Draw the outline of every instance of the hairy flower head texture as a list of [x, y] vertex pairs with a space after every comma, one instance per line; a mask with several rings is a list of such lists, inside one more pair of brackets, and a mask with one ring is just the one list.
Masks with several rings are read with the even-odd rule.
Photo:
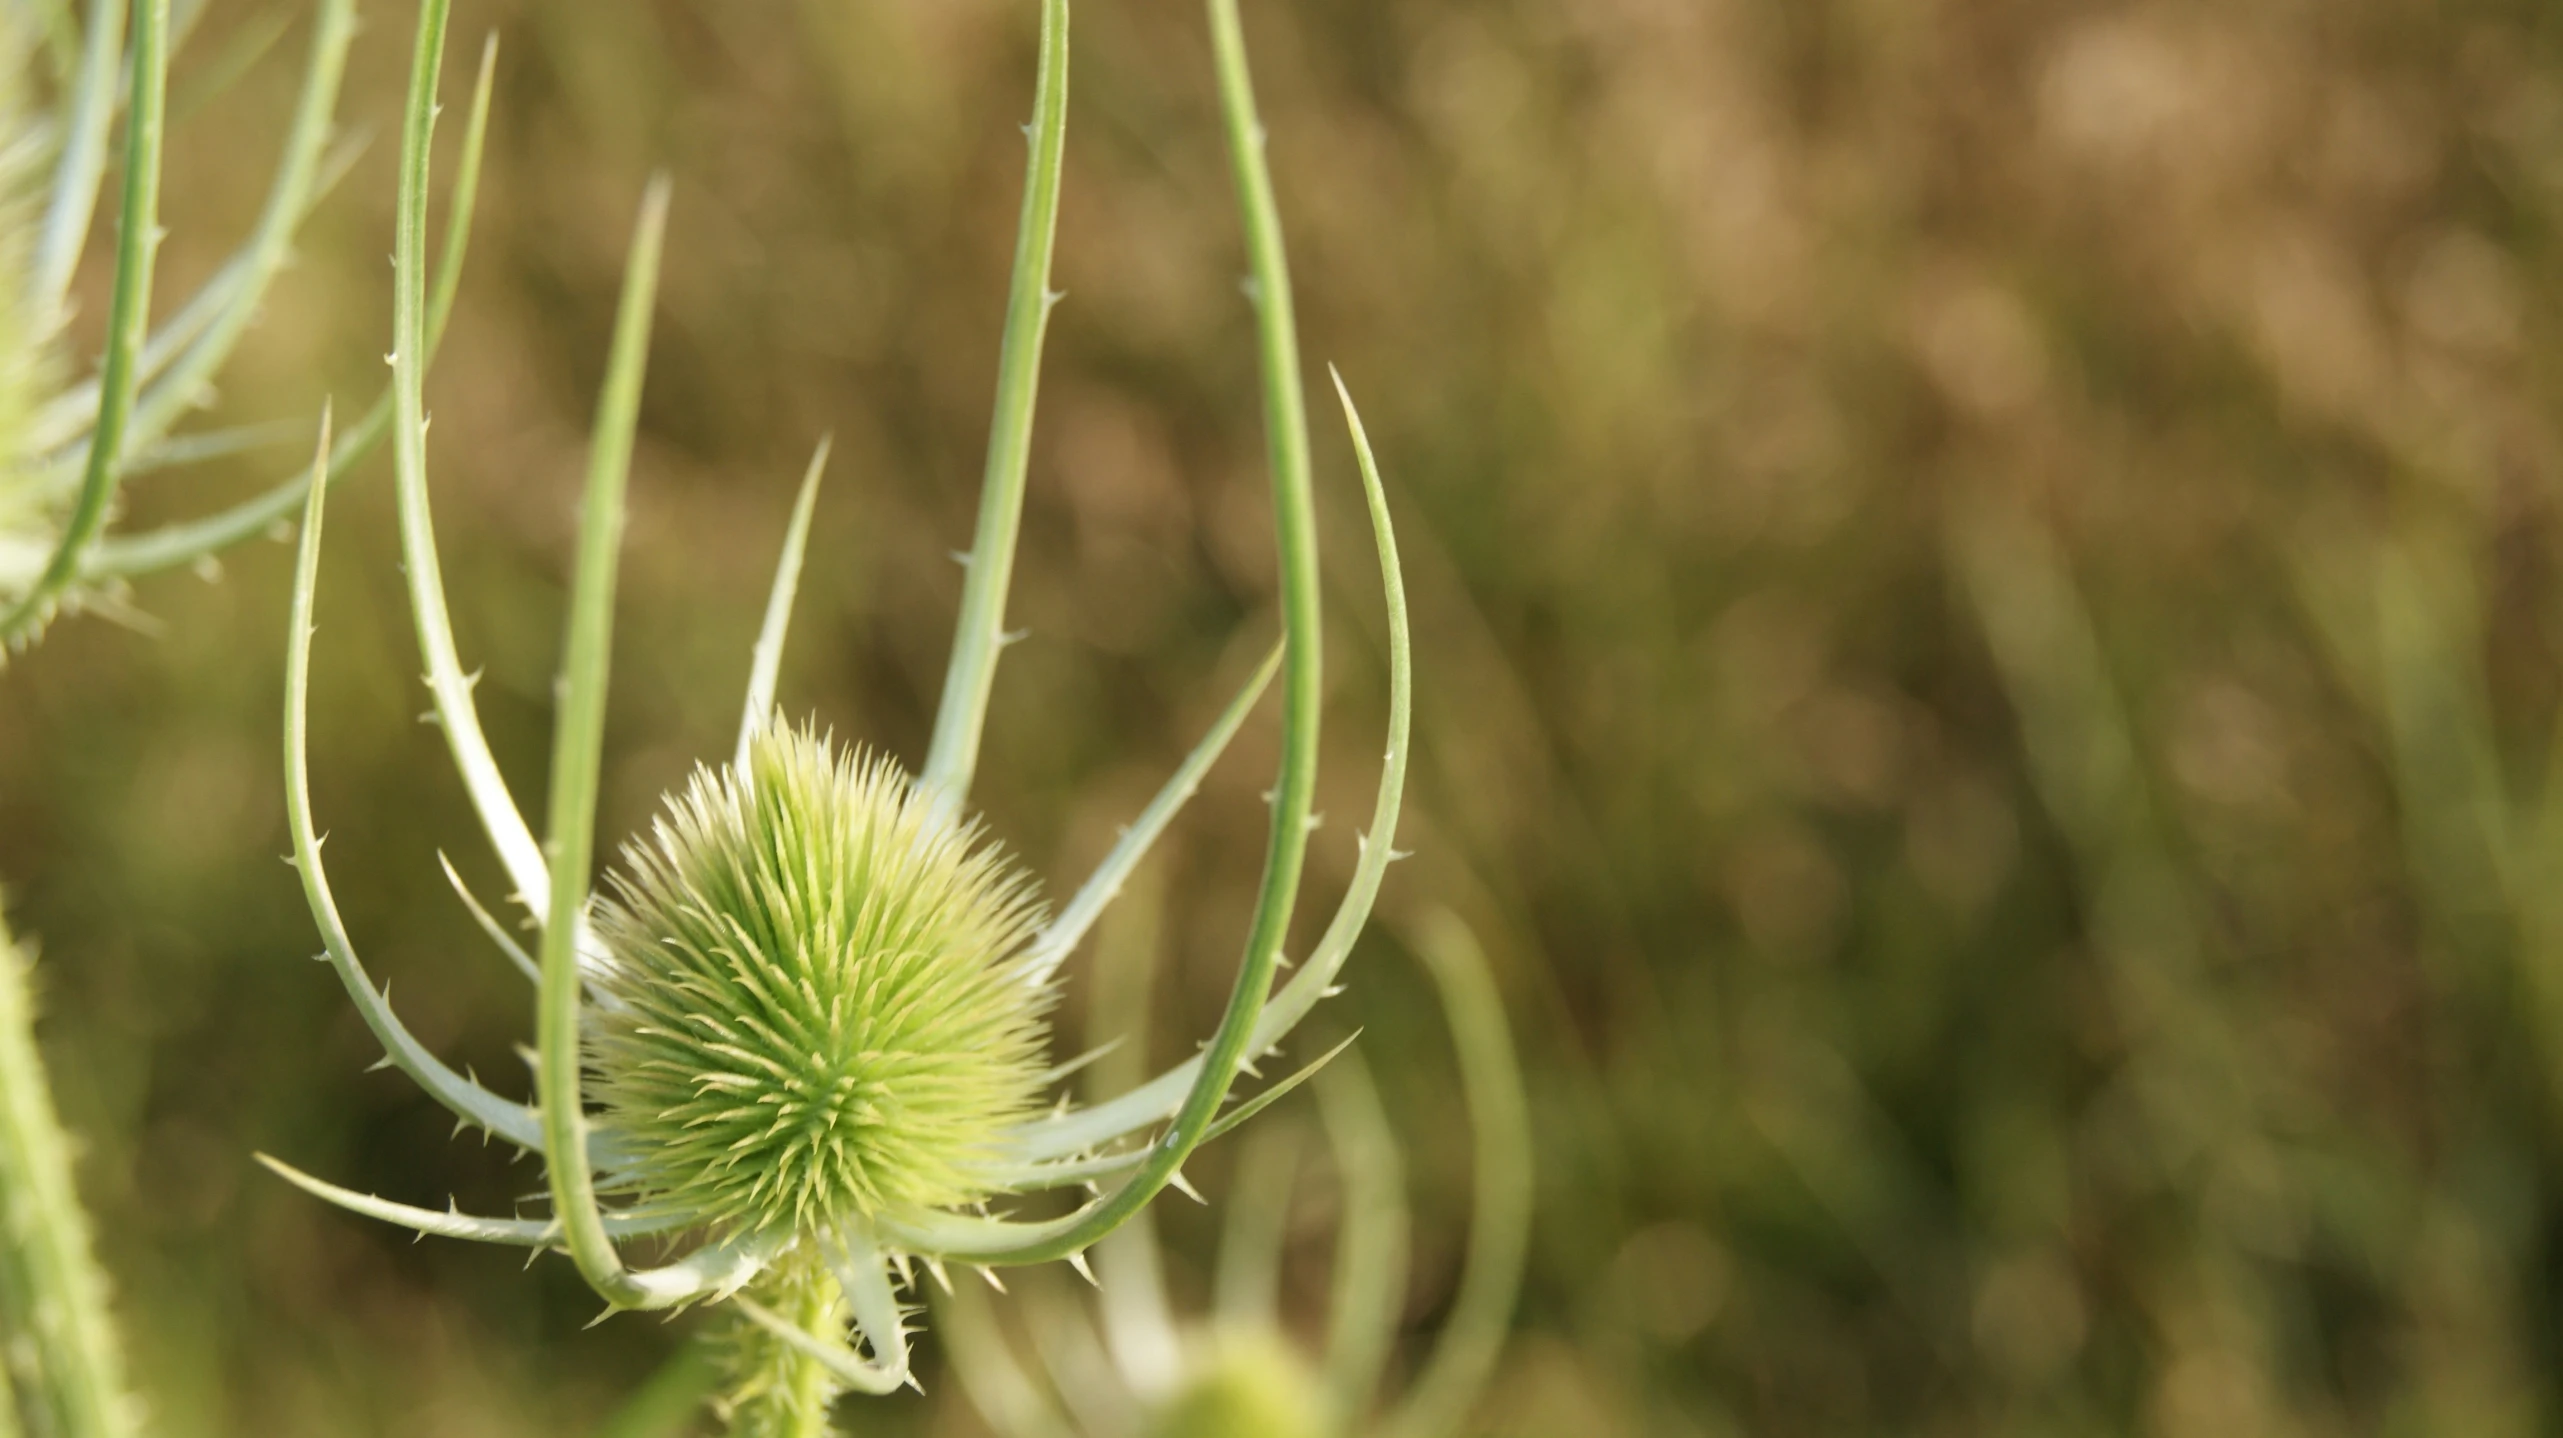
[[[887, 1393], [911, 1381], [905, 1290], [948, 1269], [1075, 1261], [1181, 1178], [1187, 1157], [1307, 1077], [1313, 1064], [1238, 1102], [1232, 1087], [1334, 989], [1391, 860], [1407, 756], [1411, 685], [1405, 602], [1384, 493], [1360, 421], [1344, 400], [1379, 556], [1388, 620], [1389, 736], [1370, 822], [1346, 893], [1312, 949], [1278, 980], [1311, 830], [1322, 676], [1316, 531], [1290, 293], [1233, 0], [1209, 3], [1262, 347], [1282, 639], [1092, 874], [1047, 913], [1025, 871], [967, 817], [967, 799], [1000, 652], [1045, 323], [1066, 117], [1066, 0], [1044, 0], [1032, 145], [978, 526], [933, 740], [913, 778], [888, 758], [775, 722], [776, 681], [826, 446], [804, 478], [748, 673], [738, 744], [726, 763], [701, 768], [599, 888], [591, 875], [621, 524], [664, 234], [666, 186], [652, 184], [636, 228], [590, 449], [555, 720], [545, 836], [538, 842], [490, 754], [447, 610], [428, 502], [423, 368], [437, 310], [425, 282], [423, 209], [448, 0], [424, 0], [417, 28], [396, 212], [392, 437], [403, 570], [439, 731], [509, 882], [539, 931], [532, 954], [456, 881], [486, 935], [535, 982], [536, 1101], [510, 1100], [445, 1064], [408, 1033], [366, 971], [332, 898], [306, 773], [310, 644], [326, 483], [308, 485], [289, 633], [284, 742], [292, 855], [329, 961], [393, 1064], [466, 1122], [543, 1156], [549, 1214], [489, 1219], [373, 1198], [268, 1162], [292, 1182], [343, 1207], [426, 1233], [565, 1251], [611, 1311], [721, 1304], [735, 1318], [710, 1337], [726, 1370], [720, 1406], [733, 1435], [818, 1435], [840, 1392]], [[1048, 1101], [1069, 1067], [1051, 1067], [1046, 1019], [1060, 969], [1279, 676], [1282, 739], [1262, 879], [1223, 1018], [1194, 1058], [1082, 1108]], [[620, 1251], [631, 1238], [674, 1247], [671, 1262], [636, 1268]], [[1071, 1206], [1021, 1195], [1089, 1193]]]
[[1042, 923], [1032, 880], [986, 837], [952, 818], [889, 758], [835, 746], [810, 730], [776, 726], [752, 741], [746, 766], [701, 767], [643, 842], [632, 843], [594, 918], [605, 955], [591, 1062], [600, 1137], [628, 1155], [631, 1211], [741, 1232], [807, 1231], [974, 1205], [990, 1197], [1008, 1133], [1046, 1100], [1049, 988], [1031, 947]]

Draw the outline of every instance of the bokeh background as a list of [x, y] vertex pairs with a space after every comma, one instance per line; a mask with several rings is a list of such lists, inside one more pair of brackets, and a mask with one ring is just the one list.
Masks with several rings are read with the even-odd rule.
[[[2536, 0], [1256, 0], [1246, 6], [1312, 359], [1338, 362], [1364, 402], [1401, 526], [1421, 645], [1413, 842], [1327, 1033], [1357, 1026], [1413, 1146], [1416, 1334], [1447, 1305], [1466, 1217], [1467, 1146], [1446, 1040], [1399, 926], [1428, 902], [1465, 914], [1494, 953], [1532, 1085], [1541, 1207], [1515, 1339], [1480, 1416], [1485, 1434], [2531, 1434], [2563, 1425], [2563, 543], [2563, 12]], [[654, 166], [678, 194], [623, 585], [604, 828], [629, 833], [697, 758], [723, 753], [792, 484], [821, 432], [837, 440], [783, 689], [788, 707], [913, 759], [922, 752], [975, 499], [1031, 87], [1029, 0], [460, 0], [449, 100], [483, 31], [502, 37], [490, 170], [464, 295], [430, 392], [445, 570], [494, 745], [520, 794], [539, 793], [575, 481], [630, 215]], [[634, 1317], [603, 1325], [567, 1264], [403, 1237], [316, 1205], [253, 1168], [253, 1149], [404, 1200], [502, 1207], [541, 1182], [371, 1061], [284, 865], [277, 748], [286, 548], [266, 543], [138, 591], [148, 628], [73, 622], [0, 681], [0, 877], [42, 952], [47, 1044], [148, 1389], [170, 1435], [587, 1433], [688, 1331]], [[978, 790], [991, 822], [1054, 884], [1081, 874], [1258, 654], [1274, 626], [1249, 320], [1199, 8], [1182, 0], [1080, 0], [1059, 281], [1009, 652]], [[498, 888], [422, 707], [379, 461], [336, 505], [324, 567], [314, 770], [337, 886], [367, 957], [432, 1046], [513, 1083], [530, 1001], [445, 890], [434, 856]], [[305, 417], [383, 383], [393, 141], [411, 7], [377, 0], [349, 93], [378, 142], [320, 213], [223, 400], [231, 418]], [[1170, 946], [1154, 1050], [1179, 1057], [1217, 1007], [1254, 879], [1271, 732], [1242, 741], [1162, 859]], [[260, 53], [261, 7], [224, 0], [180, 68], [253, 61], [173, 142], [170, 272], [204, 275], [255, 209], [303, 31]], [[1377, 760], [1382, 624], [1347, 452], [1320, 426], [1333, 651], [1317, 903], [1342, 881]], [[284, 472], [291, 452], [138, 483], [133, 518], [187, 515]], [[928, 1394], [860, 1407], [861, 1433], [977, 1433], [928, 1340]], [[1312, 1190], [1296, 1298], [1314, 1311], [1327, 1214]], [[1198, 1256], [1211, 1229], [1171, 1210], [1172, 1241]]]

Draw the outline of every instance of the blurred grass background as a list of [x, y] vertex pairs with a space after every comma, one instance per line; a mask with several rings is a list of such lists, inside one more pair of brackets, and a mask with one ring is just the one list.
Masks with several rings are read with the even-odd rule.
[[[1312, 357], [1344, 367], [1388, 468], [1417, 606], [1421, 704], [1413, 838], [1384, 908], [1451, 902], [1490, 940], [1534, 1085], [1542, 1209], [1515, 1344], [1482, 1414], [1488, 1434], [2529, 1434], [2563, 1425], [2563, 772], [2563, 311], [2563, 12], [2524, 0], [1896, 4], [1853, 0], [1262, 0], [1248, 14]], [[821, 431], [837, 438], [783, 690], [787, 706], [915, 759], [940, 677], [981, 456], [1030, 89], [1032, 7], [998, 0], [463, 0], [456, 35], [503, 37], [491, 168], [462, 304], [430, 385], [444, 563], [493, 742], [520, 795], [539, 793], [573, 489], [631, 208], [654, 165], [678, 194], [626, 564], [604, 826], [629, 833], [696, 758], [723, 753], [792, 483]], [[631, 1317], [601, 1327], [569, 1267], [368, 1228], [258, 1174], [253, 1149], [401, 1199], [499, 1208], [540, 1182], [371, 1061], [285, 868], [276, 747], [286, 549], [265, 544], [140, 592], [153, 630], [67, 625], [0, 684], [0, 877], [43, 954], [48, 1049], [166, 1433], [477, 1435], [587, 1432], [686, 1330]], [[1200, 14], [1184, 0], [1079, 5], [1060, 281], [1014, 616], [978, 797], [1053, 885], [1074, 882], [1259, 652], [1273, 623], [1252, 350]], [[368, 958], [432, 1046], [512, 1083], [529, 1000], [443, 888], [434, 853], [498, 889], [422, 707], [380, 468], [341, 492], [323, 572], [314, 773], [340, 896]], [[364, 403], [385, 376], [391, 149], [410, 12], [384, 0], [359, 48], [350, 106], [381, 138], [318, 218], [223, 406], [244, 419]], [[1389, 923], [1340, 1001], [1415, 1144], [1418, 1332], [1447, 1300], [1465, 1218], [1466, 1142], [1439, 1022]], [[1269, 733], [1222, 767], [1166, 858], [1174, 950], [1155, 1051], [1180, 1056], [1221, 997], [1258, 855]], [[1378, 757], [1379, 611], [1343, 441], [1320, 425], [1335, 630], [1320, 887], [1341, 880]], [[200, 277], [249, 218], [288, 96], [298, 30], [173, 142], [170, 270]], [[191, 513], [290, 467], [288, 455], [137, 484], [136, 518]], [[930, 1369], [929, 1394], [855, 1409], [862, 1433], [978, 1432]], [[261, 22], [226, 0], [180, 73]]]

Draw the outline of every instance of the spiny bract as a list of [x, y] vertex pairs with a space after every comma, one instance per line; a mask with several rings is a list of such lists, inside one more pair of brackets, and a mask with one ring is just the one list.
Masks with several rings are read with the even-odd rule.
[[592, 1061], [603, 1136], [633, 1157], [626, 1177], [641, 1209], [732, 1232], [814, 1231], [843, 1221], [971, 1205], [990, 1196], [983, 1173], [1010, 1127], [1037, 1107], [1044, 1083], [1049, 987], [1027, 970], [1026, 949], [1042, 918], [1031, 880], [973, 826], [939, 816], [933, 799], [888, 758], [837, 747], [811, 730], [771, 727], [752, 744], [745, 767], [701, 767], [642, 842], [634, 841], [594, 920], [607, 954]]

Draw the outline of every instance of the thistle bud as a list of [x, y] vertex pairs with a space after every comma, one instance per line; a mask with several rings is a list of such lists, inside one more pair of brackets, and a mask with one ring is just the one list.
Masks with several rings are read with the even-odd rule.
[[1034, 1111], [1043, 1093], [1050, 989], [1025, 972], [1025, 950], [1041, 919], [1031, 879], [973, 826], [939, 816], [930, 796], [888, 759], [836, 746], [812, 731], [772, 727], [752, 745], [745, 768], [701, 767], [643, 840], [626, 846], [625, 867], [595, 909], [604, 950], [591, 1061], [602, 1132], [632, 1163], [619, 1178], [638, 1210], [729, 1233], [830, 1231], [847, 1220], [910, 1216], [972, 1205], [991, 1196], [980, 1177], [1012, 1126]]

